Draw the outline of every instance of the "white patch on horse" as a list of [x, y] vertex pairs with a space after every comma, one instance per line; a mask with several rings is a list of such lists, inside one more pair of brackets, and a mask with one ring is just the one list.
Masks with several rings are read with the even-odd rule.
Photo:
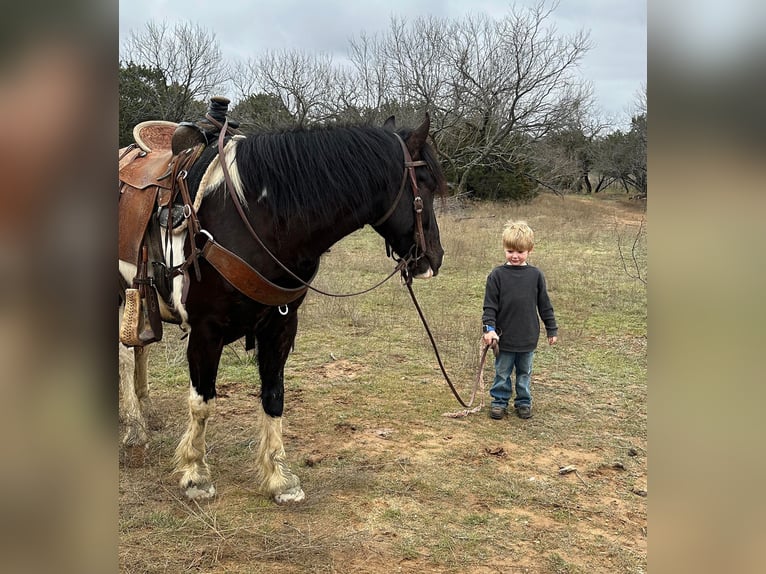
[[[198, 210], [204, 196], [221, 187], [225, 180], [224, 174], [221, 166], [219, 154], [209, 165], [200, 182], [194, 208]], [[245, 137], [237, 134], [226, 145], [224, 149], [224, 159], [235, 188], [234, 190], [241, 204], [246, 208], [247, 204], [244, 193], [244, 190], [236, 163], [236, 147], [239, 141]]]
[[[166, 241], [167, 230], [161, 227], [161, 241], [164, 248], [163, 258], [166, 266], [171, 268], [181, 264], [184, 260], [184, 245], [187, 233], [171, 233], [171, 242]], [[182, 302], [182, 296], [184, 276], [180, 274], [173, 277], [170, 297], [173, 308], [176, 309], [182, 320], [180, 327], [185, 331], [189, 331], [188, 318], [188, 314], [185, 307]], [[171, 313], [162, 297], [159, 297], [160, 309], [164, 317], [170, 317]]]
[[119, 259], [119, 271], [125, 280], [130, 286], [137, 272], [137, 268], [136, 265]]
[[414, 276], [417, 278], [423, 279], [427, 279], [433, 277], [433, 271], [430, 265], [426, 272], [416, 275]]
[[[186, 233], [179, 233], [176, 228], [171, 234], [171, 242], [166, 243], [166, 229], [161, 228], [161, 240], [163, 246], [167, 245], [163, 257], [165, 265], [169, 268], [178, 265], [184, 261], [184, 245]], [[182, 322], [180, 326], [182, 330], [186, 331], [190, 329], [188, 322], [188, 314], [182, 302], [183, 276], [179, 274], [173, 278], [170, 296], [170, 302], [181, 318]], [[137, 272], [136, 265], [119, 259], [119, 272], [130, 286]], [[158, 297], [161, 315], [163, 319], [168, 320], [174, 316], [163, 297]]]
[[264, 187], [258, 199], [259, 202], [267, 197], [267, 189], [268, 188]]
[[282, 438], [282, 417], [270, 417], [261, 409], [260, 416], [261, 420], [260, 441], [256, 456], [256, 465], [261, 491], [272, 496], [277, 503], [300, 502], [305, 498], [305, 494], [300, 485], [300, 481], [296, 475], [291, 472], [287, 464]]
[[176, 449], [174, 459], [176, 472], [181, 475], [180, 486], [189, 499], [210, 498], [214, 496], [216, 491], [211, 479], [209, 468], [205, 459], [206, 448], [205, 441], [205, 433], [207, 421], [215, 410], [215, 398], [206, 402], [196, 391], [191, 383], [188, 401], [189, 409], [189, 421], [187, 429]]

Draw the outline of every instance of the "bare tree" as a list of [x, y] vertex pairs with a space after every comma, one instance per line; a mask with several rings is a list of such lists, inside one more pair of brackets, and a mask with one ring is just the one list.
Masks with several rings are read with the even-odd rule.
[[148, 22], [141, 31], [132, 31], [122, 49], [121, 60], [144, 66], [161, 74], [163, 81], [159, 82], [155, 91], [146, 95], [164, 119], [172, 121], [192, 119], [189, 115], [196, 112], [195, 102], [203, 102], [223, 88], [230, 77], [230, 71], [224, 61], [214, 33], [210, 32], [198, 25], [189, 23], [178, 23], [171, 29], [164, 23]]
[[[432, 134], [442, 157], [458, 180], [458, 192], [464, 191], [471, 171], [477, 167], [512, 170], [530, 170], [529, 155], [535, 152], [533, 144], [571, 122], [573, 116], [585, 109], [592, 95], [589, 86], [576, 76], [577, 64], [590, 47], [588, 35], [583, 31], [563, 38], [547, 23], [556, 5], [541, 4], [522, 10], [513, 9], [506, 17], [496, 21], [480, 15], [453, 22], [432, 17], [419, 18], [410, 23], [400, 19], [393, 19], [387, 36], [378, 42], [352, 41], [357, 57], [352, 59], [357, 73], [368, 91], [367, 102], [385, 102], [388, 97], [404, 104], [414, 112], [428, 109], [432, 115]], [[386, 75], [369, 82], [370, 74], [361, 56], [371, 56], [377, 70]], [[376, 97], [369, 93], [375, 87], [389, 91]], [[539, 179], [543, 174], [529, 174]]]
[[638, 191], [638, 198], [646, 198], [647, 193], [647, 96], [646, 85], [643, 85], [640, 90], [636, 93], [634, 107], [631, 124], [631, 132], [634, 138], [634, 159], [633, 164], [634, 186]]
[[572, 105], [570, 116], [564, 124], [551, 130], [549, 134], [537, 141], [534, 145], [532, 153], [528, 154], [529, 163], [534, 166], [534, 172], [544, 178], [548, 185], [559, 193], [568, 191], [593, 193], [591, 174], [597, 154], [596, 144], [598, 136], [609, 126], [601, 119], [590, 105], [590, 98], [585, 98], [580, 106]]
[[435, 112], [442, 110], [449, 97], [449, 72], [447, 56], [450, 28], [448, 21], [431, 16], [417, 18], [409, 25], [405, 19], [392, 18], [388, 35], [382, 45], [382, 56], [388, 64], [391, 94], [398, 102], [414, 108], [422, 108]]
[[350, 47], [348, 56], [352, 66], [344, 92], [344, 98], [355, 111], [359, 119], [369, 121], [385, 119], [395, 111], [389, 109], [395, 100], [392, 90], [392, 79], [389, 69], [389, 64], [385, 57], [381, 37], [377, 35], [369, 36], [363, 32], [359, 37], [349, 39]]
[[344, 82], [342, 71], [335, 67], [331, 56], [327, 54], [315, 54], [294, 50], [270, 51], [258, 59], [250, 59], [240, 65], [233, 81], [242, 99], [256, 93], [261, 93], [273, 98], [277, 98], [292, 117], [297, 125], [305, 125], [324, 122], [337, 118], [339, 111], [342, 107], [339, 88]]
[[[554, 28], [545, 26], [554, 8], [539, 4], [524, 11], [514, 10], [499, 22], [492, 22], [481, 18], [469, 19], [454, 26], [452, 56], [456, 73], [453, 82], [455, 97], [459, 104], [455, 109], [462, 115], [450, 122], [462, 127], [457, 132], [461, 137], [456, 140], [446, 139], [438, 147], [445, 153], [460, 156], [460, 178], [458, 188], [463, 189], [472, 169], [481, 166], [527, 171], [536, 157], [534, 143], [571, 123], [573, 117], [587, 106], [591, 90], [575, 74], [578, 62], [590, 46], [587, 33], [581, 32], [569, 37], [559, 37]], [[538, 179], [545, 176], [541, 172], [529, 176]]]
[[631, 116], [646, 115], [647, 111], [647, 89], [646, 84], [642, 84], [642, 85], [639, 89], [634, 96], [633, 108]]
[[644, 87], [637, 93], [635, 107], [631, 112], [631, 127], [629, 131], [624, 132], [617, 130], [595, 140], [593, 147], [594, 169], [598, 174], [599, 179], [596, 188], [597, 192], [613, 184], [619, 184], [627, 194], [633, 189], [636, 193], [636, 199], [645, 199], [647, 195], [647, 129], [646, 88]]

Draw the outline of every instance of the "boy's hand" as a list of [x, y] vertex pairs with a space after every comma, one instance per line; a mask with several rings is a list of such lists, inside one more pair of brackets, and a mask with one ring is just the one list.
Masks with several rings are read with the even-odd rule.
[[557, 341], [557, 336], [551, 336], [553, 337], [548, 337], [548, 341], [549, 345], [554, 345]]
[[483, 341], [485, 345], [489, 346], [494, 348], [499, 340], [498, 334], [494, 331], [490, 331], [490, 332], [483, 334]]

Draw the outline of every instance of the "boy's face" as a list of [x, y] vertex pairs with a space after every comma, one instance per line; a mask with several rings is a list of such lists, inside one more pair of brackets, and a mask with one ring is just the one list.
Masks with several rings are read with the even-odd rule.
[[504, 249], [506, 261], [509, 265], [517, 266], [525, 265], [529, 254], [531, 250], [522, 251], [518, 251], [511, 249]]

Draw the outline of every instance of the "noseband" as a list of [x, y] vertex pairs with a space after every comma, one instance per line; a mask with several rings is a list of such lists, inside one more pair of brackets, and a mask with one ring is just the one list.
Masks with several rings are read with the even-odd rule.
[[[395, 135], [401, 146], [404, 156], [404, 169], [401, 184], [397, 195], [388, 211], [376, 222], [371, 225], [374, 227], [378, 227], [387, 221], [393, 213], [402, 197], [408, 176], [410, 180], [413, 194], [413, 207], [416, 219], [415, 242], [415, 248], [416, 252], [413, 261], [420, 259], [426, 252], [426, 247], [422, 221], [423, 201], [418, 188], [415, 173], [415, 167], [427, 166], [427, 162], [421, 160], [413, 161], [410, 153], [401, 137], [395, 133]], [[391, 251], [388, 242], [386, 242], [387, 255], [391, 256]], [[420, 247], [420, 254], [416, 251]]]

